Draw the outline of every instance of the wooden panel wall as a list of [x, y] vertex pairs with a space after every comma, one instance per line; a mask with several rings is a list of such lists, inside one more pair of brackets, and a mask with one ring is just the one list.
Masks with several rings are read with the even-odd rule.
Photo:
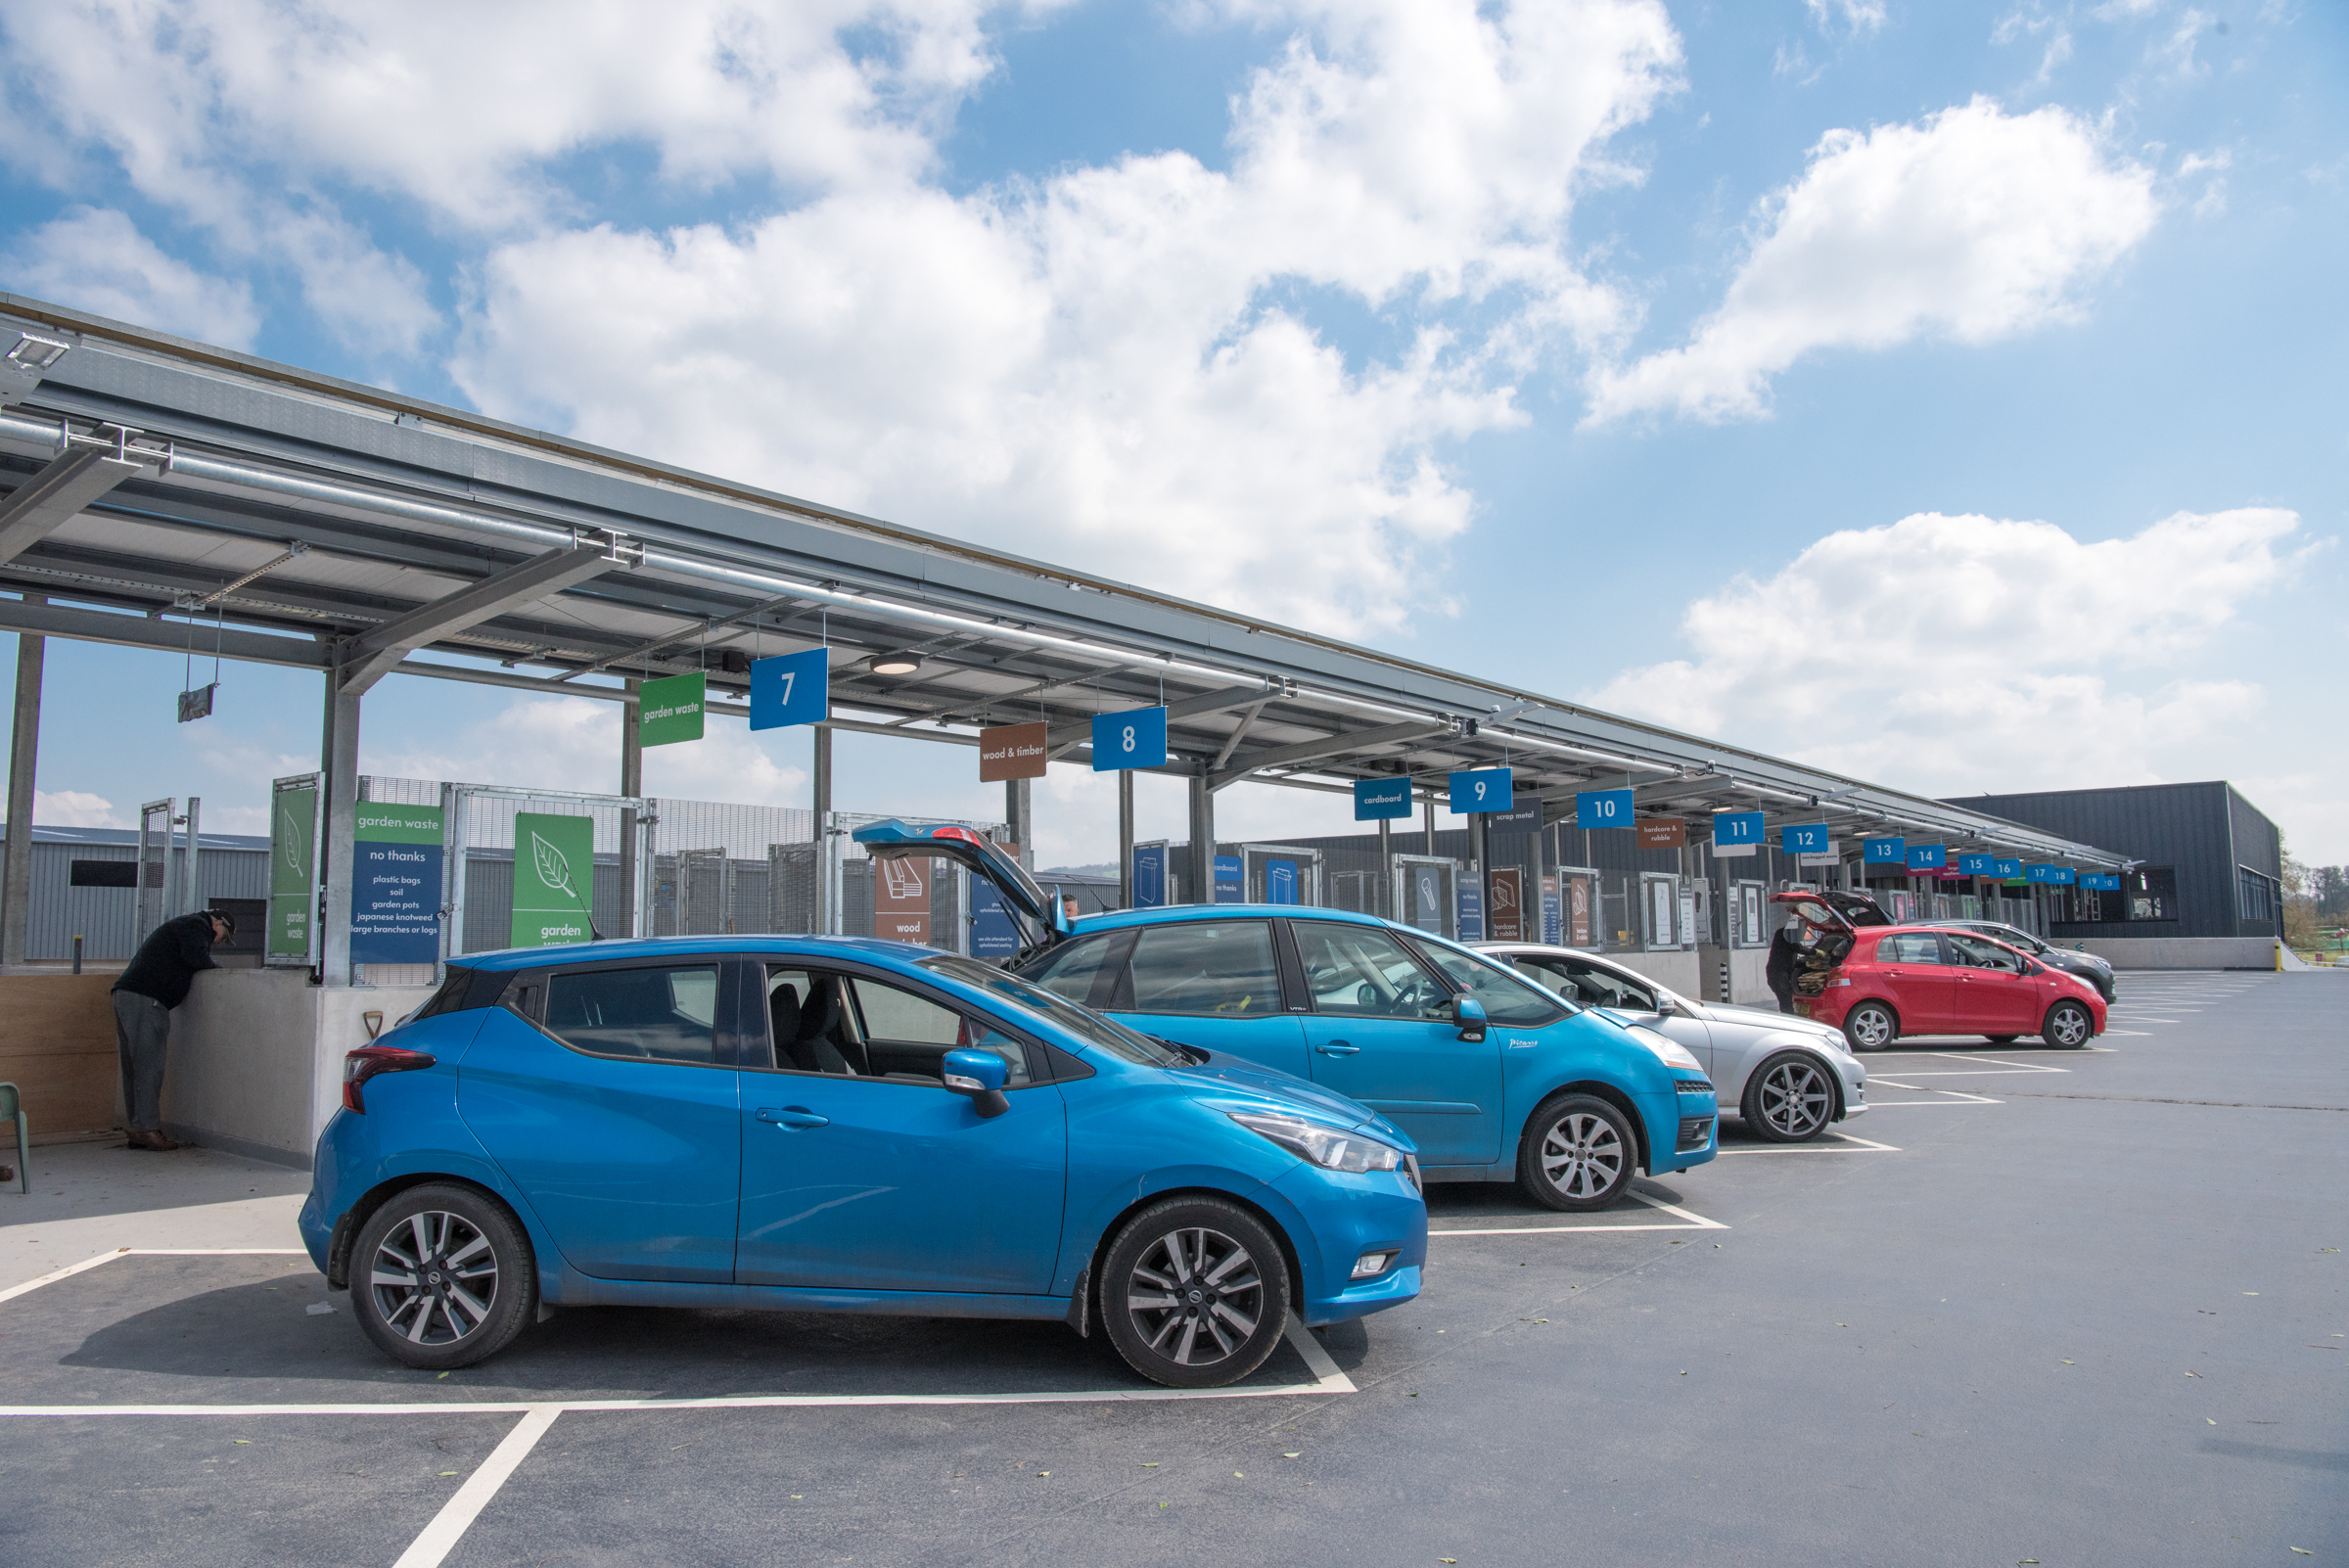
[[79, 975], [0, 975], [0, 1079], [20, 1085], [33, 1137], [105, 1130], [121, 1125], [117, 1110], [119, 1070], [110, 992], [115, 975], [105, 973]]

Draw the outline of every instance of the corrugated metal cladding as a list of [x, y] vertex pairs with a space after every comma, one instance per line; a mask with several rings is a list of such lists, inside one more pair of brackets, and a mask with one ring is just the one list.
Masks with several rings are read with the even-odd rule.
[[2151, 937], [2217, 938], [2277, 936], [2275, 919], [2248, 918], [2244, 911], [2243, 871], [2275, 883], [2281, 871], [2281, 838], [2277, 825], [2226, 781], [2203, 782], [1958, 798], [1948, 803], [2117, 851], [2152, 869], [2173, 871], [2177, 889], [2174, 920], [2054, 921], [2050, 934], [2057, 939]]
[[[74, 935], [84, 936], [83, 957], [91, 962], [127, 960], [136, 949], [137, 887], [71, 887], [71, 863], [76, 860], [136, 861], [135, 834], [124, 834], [132, 842], [49, 842], [37, 837], [31, 848], [32, 870], [26, 954], [28, 961], [70, 959]], [[268, 855], [265, 842], [258, 848], [214, 847], [209, 834], [199, 857], [200, 903], [208, 899], [265, 899], [268, 892]], [[6, 849], [0, 849], [0, 868], [5, 868]]]

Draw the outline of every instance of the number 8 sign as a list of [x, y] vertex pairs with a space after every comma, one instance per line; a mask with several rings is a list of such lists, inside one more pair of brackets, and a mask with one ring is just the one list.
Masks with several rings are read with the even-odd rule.
[[1113, 771], [1160, 767], [1167, 762], [1168, 715], [1166, 708], [1160, 707], [1094, 715], [1092, 723], [1092, 764], [1094, 771]]

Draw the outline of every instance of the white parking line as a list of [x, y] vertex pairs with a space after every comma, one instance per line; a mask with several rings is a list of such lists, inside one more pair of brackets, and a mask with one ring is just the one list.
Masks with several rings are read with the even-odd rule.
[[1462, 1229], [1430, 1227], [1429, 1236], [1471, 1236], [1613, 1232], [1644, 1232], [1691, 1229], [1726, 1230], [1731, 1228], [1725, 1223], [1707, 1219], [1683, 1208], [1634, 1192], [1626, 1193], [1633, 1200], [1688, 1222], [1681, 1224], [1572, 1224]]
[[1, 1304], [51, 1283], [59, 1281], [125, 1256], [245, 1256], [306, 1255], [304, 1249], [141, 1249], [123, 1248], [99, 1255], [0, 1292]]
[[484, 1507], [488, 1503], [561, 1412], [557, 1407], [541, 1406], [530, 1408], [394, 1564], [394, 1568], [438, 1568]]
[[1745, 1154], [1783, 1154], [1838, 1152], [1902, 1152], [1901, 1148], [1843, 1133], [1834, 1133], [1832, 1143], [1824, 1138], [1797, 1144], [1763, 1145], [1724, 1147], [1718, 1151], [1721, 1155]]

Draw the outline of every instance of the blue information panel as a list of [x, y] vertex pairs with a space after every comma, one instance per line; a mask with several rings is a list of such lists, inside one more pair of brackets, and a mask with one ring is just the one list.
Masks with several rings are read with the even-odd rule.
[[1958, 869], [1963, 874], [1973, 876], [1991, 876], [1996, 874], [1995, 867], [1996, 861], [1994, 856], [1986, 853], [1964, 853], [1958, 857]]
[[2026, 867], [2025, 872], [2026, 879], [2029, 883], [2047, 885], [2072, 885], [2076, 880], [2073, 868], [2051, 864], [2033, 864]]
[[1213, 855], [1214, 880], [1213, 901], [1217, 903], [1238, 903], [1244, 900], [1244, 869], [1242, 860], [1239, 856]]
[[1113, 714], [1095, 715], [1092, 723], [1092, 765], [1094, 771], [1111, 771], [1160, 767], [1167, 762], [1168, 715], [1164, 706]]
[[1354, 783], [1355, 819], [1359, 821], [1409, 817], [1413, 808], [1408, 779], [1397, 778], [1384, 780], [1359, 780]]
[[1578, 792], [1576, 799], [1576, 826], [1581, 829], [1633, 827], [1633, 791], [1629, 789]]
[[1456, 905], [1457, 941], [1464, 943], [1473, 943], [1485, 940], [1484, 919], [1482, 890], [1463, 879], [1456, 892]]
[[983, 878], [973, 876], [970, 881], [972, 918], [971, 950], [973, 956], [983, 958], [1008, 958], [1016, 955], [1020, 946], [1019, 936], [1013, 921], [1003, 906], [997, 890]]
[[2121, 878], [2118, 874], [2098, 873], [2082, 873], [2079, 878], [2079, 885], [2084, 888], [2096, 891], [2116, 892], [2121, 890]]
[[358, 841], [352, 847], [354, 857], [349, 949], [351, 962], [370, 964], [434, 964], [439, 956], [443, 848], [440, 844]]
[[1562, 903], [1555, 877], [1545, 875], [1540, 900], [1542, 937], [1543, 942], [1553, 946], [1562, 945]]
[[1864, 864], [1907, 864], [1907, 851], [1905, 837], [1894, 836], [1864, 839]]
[[1947, 864], [1947, 854], [1946, 846], [1938, 845], [1910, 846], [1907, 851], [1907, 864], [1911, 870], [1943, 869]]
[[1448, 809], [1454, 814], [1472, 814], [1507, 811], [1513, 808], [1512, 769], [1504, 767], [1454, 771], [1450, 774]]
[[754, 730], [824, 722], [828, 717], [829, 649], [820, 647], [794, 654], [775, 656], [755, 661], [751, 668], [749, 727]]
[[1714, 843], [1717, 848], [1760, 845], [1766, 833], [1764, 812], [1723, 812], [1714, 814]]
[[1134, 906], [1138, 908], [1163, 907], [1167, 902], [1167, 847], [1162, 844], [1136, 846], [1134, 851], [1133, 883]]
[[1999, 878], [2010, 880], [2024, 876], [2023, 864], [2019, 859], [2007, 858], [2000, 858], [1995, 860], [1992, 874]]
[[1298, 900], [1299, 868], [1296, 861], [1285, 859], [1268, 859], [1265, 862], [1266, 901], [1272, 904], [1296, 904]]
[[1781, 828], [1781, 852], [1787, 853], [1825, 853], [1830, 852], [1832, 842], [1828, 825], [1822, 822], [1810, 824], [1788, 824]]

